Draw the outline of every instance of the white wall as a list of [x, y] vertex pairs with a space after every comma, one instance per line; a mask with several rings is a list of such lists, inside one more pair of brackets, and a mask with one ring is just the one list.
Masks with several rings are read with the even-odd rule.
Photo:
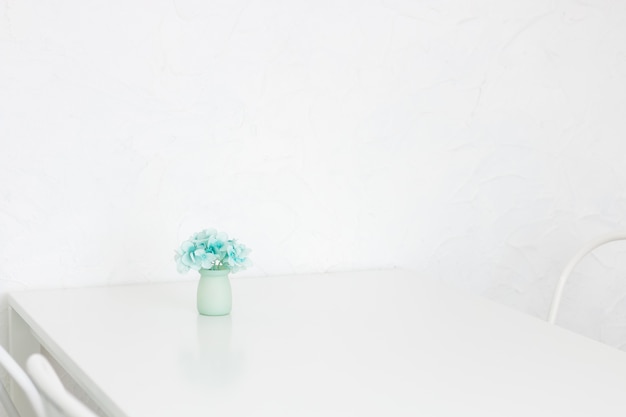
[[[600, 234], [626, 227], [626, 3], [621, 1], [467, 1], [351, 0], [309, 1], [137, 0], [77, 1], [0, 0], [0, 295], [12, 289], [178, 279], [172, 257], [174, 248], [191, 233], [209, 225], [228, 232], [253, 248], [255, 267], [241, 276], [397, 266], [416, 270], [539, 316], [545, 316], [559, 271], [578, 247]], [[617, 243], [582, 262], [567, 291], [560, 323], [616, 346], [626, 342], [626, 246]]]

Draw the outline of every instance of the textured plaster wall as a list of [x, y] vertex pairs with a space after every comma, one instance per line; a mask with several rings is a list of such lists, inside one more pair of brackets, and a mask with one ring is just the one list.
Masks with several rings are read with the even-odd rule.
[[[558, 274], [580, 245], [605, 232], [626, 229], [626, 1], [601, 0], [411, 1], [407, 0], [259, 1], [174, 0], [52, 1], [0, 0], [0, 283], [3, 335], [6, 331], [6, 292], [15, 289], [178, 279], [172, 259], [173, 249], [190, 233], [212, 225], [252, 246], [255, 267], [241, 274], [251, 276], [395, 266], [412, 269], [545, 318]], [[626, 344], [626, 244], [614, 243], [582, 262], [566, 291], [560, 324], [619, 347]]]

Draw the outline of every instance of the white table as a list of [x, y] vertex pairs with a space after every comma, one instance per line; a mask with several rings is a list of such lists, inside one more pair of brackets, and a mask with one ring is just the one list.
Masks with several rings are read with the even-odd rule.
[[17, 292], [10, 295], [10, 335], [12, 352], [21, 362], [41, 345], [50, 352], [110, 417], [237, 416], [253, 417], [360, 416], [481, 416], [626, 416], [626, 354], [620, 351], [488, 301], [460, 293], [406, 271], [393, 270], [302, 276], [233, 279], [234, 307], [230, 317], [200, 317], [195, 310], [195, 282]]

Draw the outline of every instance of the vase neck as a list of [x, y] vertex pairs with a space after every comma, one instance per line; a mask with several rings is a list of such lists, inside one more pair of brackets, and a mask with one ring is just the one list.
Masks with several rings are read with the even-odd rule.
[[229, 269], [221, 269], [217, 270], [207, 269], [200, 269], [199, 272], [202, 278], [203, 277], [219, 277], [228, 276], [228, 275], [230, 271]]

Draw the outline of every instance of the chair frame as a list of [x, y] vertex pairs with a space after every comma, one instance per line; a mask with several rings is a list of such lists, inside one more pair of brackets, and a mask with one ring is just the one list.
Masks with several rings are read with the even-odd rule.
[[622, 232], [609, 234], [598, 238], [581, 248], [569, 262], [564, 269], [559, 279], [553, 299], [548, 319], [549, 324], [555, 324], [564, 288], [567, 281], [573, 270], [582, 259], [597, 248], [605, 244], [610, 243], [615, 241], [626, 240], [626, 232]]
[[[25, 372], [8, 352], [4, 348], [0, 346], [0, 364], [12, 379], [11, 383], [20, 387], [26, 397], [34, 412], [36, 417], [46, 417], [44, 402], [38, 390], [32, 381]], [[20, 416], [9, 394], [4, 386], [2, 384], [0, 395], [7, 414], [11, 417]]]
[[48, 410], [54, 409], [67, 417], [98, 417], [95, 413], [66, 389], [48, 360], [42, 355], [38, 353], [34, 353], [27, 359], [26, 368], [34, 384], [39, 390], [49, 406]]

